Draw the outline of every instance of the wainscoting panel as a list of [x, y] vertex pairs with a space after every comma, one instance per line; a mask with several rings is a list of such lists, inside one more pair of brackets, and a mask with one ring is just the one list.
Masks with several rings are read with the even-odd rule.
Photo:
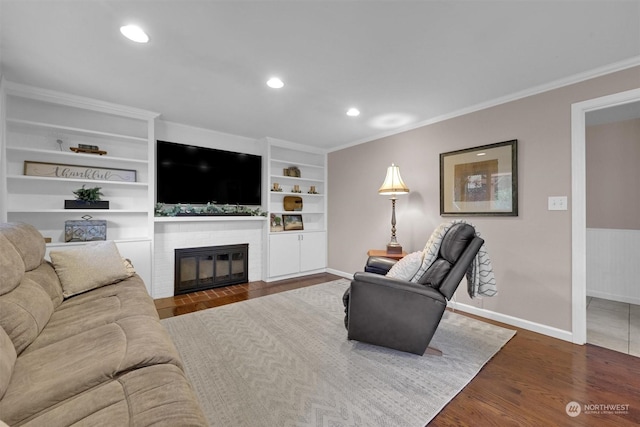
[[587, 249], [586, 253], [587, 263], [587, 295], [600, 298], [634, 304], [640, 304], [640, 230], [600, 229], [588, 228], [586, 233]]

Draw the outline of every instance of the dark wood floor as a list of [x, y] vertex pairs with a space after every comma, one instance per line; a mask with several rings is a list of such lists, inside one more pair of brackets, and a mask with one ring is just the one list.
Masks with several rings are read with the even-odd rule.
[[[640, 426], [640, 358], [590, 345], [580, 346], [497, 322], [481, 319], [493, 324], [517, 330], [517, 334], [437, 416], [429, 425], [435, 426]], [[333, 280], [340, 278], [330, 274], [319, 274], [271, 283], [255, 282], [186, 295], [155, 300], [161, 318], [169, 317]], [[567, 416], [566, 407], [572, 401], [580, 403], [583, 412], [576, 417]], [[590, 413], [584, 413], [585, 405], [589, 405]]]

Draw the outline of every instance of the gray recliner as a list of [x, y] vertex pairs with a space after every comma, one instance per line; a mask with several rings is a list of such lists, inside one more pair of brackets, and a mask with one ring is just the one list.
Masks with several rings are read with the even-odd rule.
[[416, 283], [390, 278], [383, 275], [397, 262], [386, 258], [370, 257], [364, 271], [355, 274], [350, 287], [345, 293], [343, 299], [346, 314], [345, 325], [348, 331], [348, 339], [364, 342], [420, 355], [424, 354], [437, 328], [446, 307], [485, 240], [476, 236], [475, 230], [471, 225], [464, 223], [456, 223], [449, 228], [442, 241], [437, 258]]

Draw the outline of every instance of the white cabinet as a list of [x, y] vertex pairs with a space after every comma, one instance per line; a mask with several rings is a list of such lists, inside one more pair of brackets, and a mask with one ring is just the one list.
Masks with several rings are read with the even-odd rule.
[[[267, 253], [269, 270], [266, 279], [281, 278], [285, 276], [299, 275], [314, 271], [323, 271], [326, 267], [326, 191], [327, 187], [326, 164], [326, 153], [321, 150], [284, 141], [267, 138], [268, 149], [267, 188], [267, 209], [269, 213], [269, 225], [267, 229]], [[296, 220], [296, 226], [288, 230], [284, 220], [287, 215], [295, 215], [302, 219], [302, 223]], [[301, 202], [293, 211], [288, 200], [292, 197], [299, 197]]]
[[326, 268], [326, 232], [311, 232], [309, 233], [300, 234], [300, 272], [306, 272]]
[[316, 271], [325, 269], [326, 265], [326, 232], [292, 233], [283, 233], [278, 234], [274, 233], [269, 236], [269, 277], [288, 276]]
[[[133, 260], [149, 277], [153, 236], [154, 166], [154, 123], [157, 113], [2, 81], [5, 138], [0, 145], [0, 221], [16, 222], [20, 221], [32, 224], [46, 237], [51, 239], [50, 247], [65, 245], [64, 230], [66, 220], [79, 220], [86, 215], [107, 221], [107, 239], [119, 242], [144, 242], [133, 244], [146, 249], [134, 251], [145, 255]], [[110, 201], [109, 209], [65, 209], [65, 201], [74, 199], [73, 191], [83, 187], [101, 187], [104, 200]], [[135, 171], [135, 180], [122, 182], [114, 180], [113, 174], [123, 171]], [[81, 145], [97, 146], [104, 155], [71, 151]], [[48, 168], [46, 172], [26, 175], [25, 162]], [[60, 173], [69, 167], [77, 168], [77, 174]], [[110, 176], [89, 174], [97, 172], [112, 174]]]

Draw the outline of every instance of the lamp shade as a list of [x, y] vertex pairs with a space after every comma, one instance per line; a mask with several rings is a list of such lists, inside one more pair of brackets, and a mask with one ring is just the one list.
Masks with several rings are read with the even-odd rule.
[[400, 174], [399, 166], [393, 164], [387, 169], [387, 173], [384, 181], [378, 192], [381, 195], [391, 195], [404, 194], [409, 193], [409, 189], [403, 181]]

